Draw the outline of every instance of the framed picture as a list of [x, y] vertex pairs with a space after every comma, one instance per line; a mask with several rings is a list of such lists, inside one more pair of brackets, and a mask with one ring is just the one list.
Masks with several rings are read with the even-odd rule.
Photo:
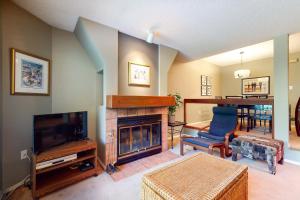
[[128, 65], [128, 81], [129, 85], [133, 86], [137, 86], [150, 87], [150, 66], [133, 63], [129, 62]]
[[37, 56], [12, 48], [11, 51], [11, 95], [50, 95], [50, 60], [48, 59]]
[[212, 96], [212, 87], [211, 86], [207, 86], [206, 92], [207, 90], [207, 96]]
[[207, 96], [207, 86], [201, 86], [201, 96]]
[[212, 92], [211, 77], [206, 75], [201, 75], [201, 96], [212, 96]]
[[270, 76], [264, 76], [266, 77], [262, 77], [248, 78], [242, 79], [242, 95], [266, 95], [270, 94]]
[[207, 77], [205, 75], [201, 75], [201, 85], [207, 85]]
[[212, 83], [211, 78], [210, 76], [206, 76], [206, 80], [207, 78], [206, 83], [209, 87], [210, 86], [212, 85], [211, 81]]

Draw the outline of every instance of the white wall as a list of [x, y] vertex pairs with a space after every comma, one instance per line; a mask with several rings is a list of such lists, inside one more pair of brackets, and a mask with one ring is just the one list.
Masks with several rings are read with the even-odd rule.
[[54, 28], [52, 30], [52, 89], [52, 112], [56, 113], [65, 112], [88, 111], [88, 125], [89, 137], [95, 139], [96, 131], [96, 87], [97, 69], [86, 53], [73, 33], [68, 32]]
[[[202, 60], [197, 60], [192, 62], [185, 62], [175, 61], [169, 71], [168, 76], [168, 92], [173, 94], [177, 93], [181, 94], [183, 98], [215, 98], [215, 96], [219, 96], [221, 94], [220, 85], [220, 70], [218, 66], [209, 63]], [[192, 122], [196, 122], [210, 120], [212, 117], [212, 105], [206, 105], [192, 104], [188, 106], [187, 114], [188, 113], [187, 121], [191, 123]], [[201, 96], [201, 75], [209, 75], [212, 79], [212, 96], [209, 97], [205, 96]], [[183, 105], [176, 113], [176, 120], [183, 121]]]

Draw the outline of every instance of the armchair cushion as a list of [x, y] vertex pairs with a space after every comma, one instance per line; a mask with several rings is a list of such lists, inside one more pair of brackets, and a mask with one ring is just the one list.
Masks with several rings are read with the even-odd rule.
[[198, 137], [191, 137], [189, 138], [183, 138], [183, 141], [186, 142], [199, 146], [207, 148], [209, 148], [210, 145], [213, 144], [219, 143], [223, 141], [208, 139], [206, 139]]
[[218, 136], [210, 134], [207, 132], [200, 132], [202, 131], [198, 132], [198, 135], [201, 139], [201, 137], [204, 138], [215, 140], [221, 141], [225, 141], [225, 136], [221, 137], [223, 136]]
[[[212, 121], [210, 125], [210, 129], [208, 133], [211, 135], [219, 137], [225, 137], [226, 134], [231, 131], [234, 130], [237, 124], [237, 108], [235, 107], [214, 107], [213, 110], [214, 115]], [[230, 139], [234, 138], [233, 137], [233, 135], [232, 135]]]

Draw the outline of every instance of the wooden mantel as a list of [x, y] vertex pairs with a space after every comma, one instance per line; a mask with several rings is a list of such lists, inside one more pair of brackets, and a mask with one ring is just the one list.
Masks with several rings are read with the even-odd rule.
[[130, 108], [149, 107], [165, 107], [175, 105], [175, 101], [174, 97], [166, 96], [129, 96], [113, 95], [109, 95], [108, 94], [106, 104], [107, 102], [107, 108], [115, 109], [116, 108]]

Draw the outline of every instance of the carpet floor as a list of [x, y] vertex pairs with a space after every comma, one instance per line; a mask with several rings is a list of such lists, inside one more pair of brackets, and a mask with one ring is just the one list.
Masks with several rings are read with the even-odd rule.
[[[149, 169], [144, 170], [126, 178], [124, 178], [117, 182], [113, 181], [112, 177], [105, 172], [97, 177], [93, 177], [79, 183], [58, 191], [42, 198], [42, 200], [78, 200], [87, 199], [91, 200], [95, 199], [100, 200], [110, 200], [125, 199], [136, 200], [140, 199], [141, 181], [143, 174], [167, 165], [190, 156], [197, 152], [188, 147], [187, 147], [185, 151], [186, 152], [185, 156], [176, 158], [172, 160], [157, 165]], [[266, 200], [270, 199], [275, 200], [297, 200], [300, 196], [299, 184], [300, 176], [300, 166], [298, 166], [287, 163], [283, 165], [278, 165], [277, 174], [273, 175], [269, 174], [266, 163], [265, 162], [253, 161], [246, 158], [241, 158], [238, 162], [249, 165], [249, 200]], [[172, 151], [175, 154], [179, 155], [179, 145], [176, 145], [174, 149], [168, 151]], [[218, 155], [217, 151], [215, 155]]]
[[110, 175], [114, 181], [119, 181], [123, 179], [131, 176], [137, 173], [150, 169], [155, 166], [174, 159], [179, 157], [180, 156], [170, 151], [166, 151], [159, 154], [155, 154], [155, 155], [143, 158], [129, 163], [118, 166], [118, 171]]

